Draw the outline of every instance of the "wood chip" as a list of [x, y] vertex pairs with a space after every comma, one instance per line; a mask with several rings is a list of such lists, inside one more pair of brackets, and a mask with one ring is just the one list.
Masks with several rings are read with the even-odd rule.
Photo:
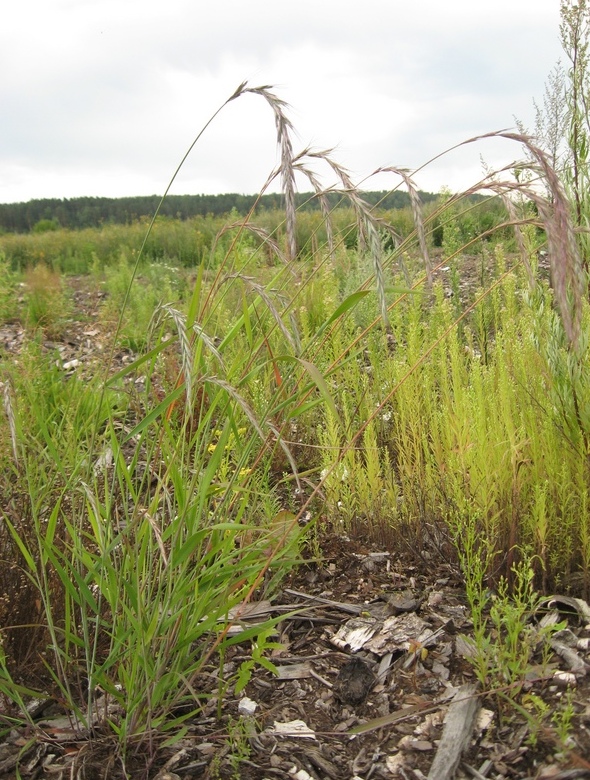
[[310, 662], [302, 662], [304, 663], [290, 664], [276, 667], [277, 675], [279, 680], [287, 680], [308, 678], [312, 676], [312, 668]]
[[330, 761], [317, 749], [308, 747], [305, 752], [307, 758], [313, 766], [321, 770], [329, 778], [336, 780], [341, 777], [341, 774], [336, 766]]
[[463, 752], [470, 740], [480, 704], [477, 694], [477, 687], [471, 683], [460, 687], [450, 706], [446, 717], [442, 736], [428, 776], [428, 780], [449, 780], [453, 778]]
[[550, 643], [551, 647], [567, 664], [572, 672], [577, 677], [581, 677], [585, 676], [589, 667], [576, 651], [567, 645], [553, 638]]
[[393, 593], [387, 595], [387, 602], [392, 614], [396, 615], [405, 612], [415, 612], [420, 606], [423, 600], [423, 596], [418, 596], [411, 590], [406, 590]]
[[295, 720], [287, 722], [281, 722], [275, 721], [273, 726], [271, 729], [267, 729], [265, 733], [296, 738], [306, 738], [315, 739], [315, 732], [307, 726], [305, 722], [301, 720]]
[[421, 647], [434, 633], [430, 628], [427, 623], [414, 613], [407, 613], [402, 615], [387, 618], [383, 623], [378, 632], [373, 632], [374, 636], [364, 643], [364, 648], [382, 657], [386, 652], [407, 651], [415, 647]]

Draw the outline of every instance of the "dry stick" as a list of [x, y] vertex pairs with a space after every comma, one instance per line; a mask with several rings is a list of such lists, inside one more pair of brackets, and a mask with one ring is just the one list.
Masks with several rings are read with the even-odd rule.
[[475, 720], [480, 704], [477, 694], [477, 686], [473, 684], [467, 684], [460, 687], [451, 704], [446, 716], [442, 737], [428, 775], [428, 780], [451, 780], [459, 763], [462, 753], [471, 737]]

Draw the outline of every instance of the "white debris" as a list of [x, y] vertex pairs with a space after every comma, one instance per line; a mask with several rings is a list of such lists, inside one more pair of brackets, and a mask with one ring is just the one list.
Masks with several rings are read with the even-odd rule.
[[340, 627], [336, 635], [330, 638], [330, 641], [337, 647], [344, 650], [348, 650], [353, 653], [363, 648], [366, 644], [380, 628], [381, 623], [373, 618], [353, 618]]
[[402, 752], [397, 753], [386, 757], [385, 764], [388, 771], [395, 777], [402, 777], [400, 770], [402, 770], [406, 767], [407, 763], [406, 755]]
[[111, 448], [107, 447], [103, 452], [97, 459], [94, 465], [94, 473], [99, 474], [103, 472], [108, 468], [112, 466], [113, 462], [113, 452]]
[[241, 699], [238, 705], [238, 714], [245, 716], [252, 716], [255, 712], [258, 706], [256, 702], [246, 696]]
[[401, 650], [409, 651], [413, 647], [420, 647], [433, 633], [427, 623], [414, 613], [409, 613], [401, 615], [388, 617], [383, 623], [378, 633], [364, 644], [364, 648], [380, 656], [388, 652], [395, 652]]
[[576, 686], [577, 682], [576, 675], [570, 672], [560, 671], [555, 671], [553, 676], [553, 680], [561, 686]]
[[494, 718], [494, 714], [490, 709], [481, 708], [477, 715], [475, 729], [480, 734], [488, 730]]
[[303, 769], [298, 769], [295, 765], [288, 770], [289, 775], [296, 780], [313, 780], [312, 776], [308, 772]]
[[287, 736], [297, 738], [308, 738], [315, 739], [315, 732], [307, 726], [305, 722], [301, 720], [294, 720], [287, 722], [281, 722], [275, 721], [272, 729], [267, 730], [267, 733], [283, 736]]

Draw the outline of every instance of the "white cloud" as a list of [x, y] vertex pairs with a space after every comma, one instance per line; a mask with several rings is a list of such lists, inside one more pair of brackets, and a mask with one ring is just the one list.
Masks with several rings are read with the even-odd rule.
[[[417, 167], [447, 147], [473, 135], [514, 125], [514, 114], [531, 123], [533, 97], [541, 98], [545, 79], [560, 54], [558, 38], [559, 15], [556, 0], [413, 0], [366, 0], [360, 5], [333, 0], [272, 3], [265, 0], [208, 0], [22, 0], [6, 10], [0, 36], [0, 104], [4, 115], [0, 130], [0, 202], [33, 198], [161, 193], [184, 152], [202, 125], [244, 79], [256, 84], [274, 84], [278, 95], [288, 101], [301, 146], [337, 147], [336, 156], [360, 178], [382, 164]], [[227, 106], [202, 138], [174, 187], [175, 192], [257, 191], [276, 162], [272, 112], [259, 97], [247, 95]], [[422, 187], [468, 186], [479, 171], [479, 150], [467, 157], [457, 153], [417, 179]], [[516, 150], [508, 150], [500, 162], [519, 156]]]

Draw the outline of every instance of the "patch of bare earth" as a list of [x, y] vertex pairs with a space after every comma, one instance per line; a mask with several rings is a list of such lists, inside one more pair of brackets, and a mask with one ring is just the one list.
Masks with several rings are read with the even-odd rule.
[[[520, 710], [480, 689], [465, 655], [469, 653], [471, 629], [462, 583], [448, 566], [425, 574], [389, 554], [334, 535], [323, 542], [323, 563], [306, 565], [293, 574], [275, 600], [246, 606], [235, 616], [236, 628], [284, 612], [275, 637], [282, 647], [270, 657], [279, 675], [258, 668], [240, 697], [220, 684], [218, 666], [210, 666], [200, 683], [211, 698], [200, 715], [187, 722], [187, 734], [174, 748], [146, 750], [126, 758], [126, 775], [114, 751], [115, 742], [99, 723], [93, 733], [80, 731], [52, 701], [38, 714], [34, 731], [14, 730], [0, 749], [0, 776], [13, 778], [17, 758], [21, 777], [150, 778], [294, 778], [298, 780], [348, 778], [569, 778], [590, 776], [590, 686], [588, 681], [590, 629], [587, 617], [566, 600], [548, 605], [559, 609], [570, 630], [557, 649], [542, 665], [540, 656], [516, 699]], [[551, 718], [527, 720], [535, 696], [546, 704], [551, 714], [562, 710], [569, 694], [573, 715], [567, 744], [562, 744]], [[222, 676], [229, 679], [243, 661], [249, 659], [250, 646], [246, 642], [225, 658]]]

